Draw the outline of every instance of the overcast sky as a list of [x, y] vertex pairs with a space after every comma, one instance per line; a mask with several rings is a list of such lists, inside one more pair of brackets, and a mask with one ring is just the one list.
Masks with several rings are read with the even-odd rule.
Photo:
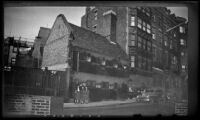
[[[38, 34], [40, 26], [41, 27], [46, 27], [51, 28], [58, 14], [64, 14], [68, 22], [72, 23], [78, 26], [82, 25], [81, 24], [81, 17], [84, 15], [85, 11], [85, 7], [5, 7], [4, 10], [4, 35], [9, 36], [14, 36], [18, 37], [20, 36], [22, 37], [34, 39]], [[171, 12], [174, 13], [178, 16], [188, 18], [188, 12], [187, 7], [171, 7], [169, 8], [173, 11]]]

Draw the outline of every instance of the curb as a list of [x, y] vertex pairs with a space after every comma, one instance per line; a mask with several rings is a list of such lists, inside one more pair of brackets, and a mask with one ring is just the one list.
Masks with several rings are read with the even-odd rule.
[[104, 105], [100, 105], [88, 106], [72, 106], [74, 107], [70, 106], [71, 107], [64, 106], [64, 109], [73, 108], [81, 108], [94, 107], [99, 107], [110, 106], [117, 105], [128, 104], [135, 103], [135, 101], [130, 101], [132, 102], [120, 103], [113, 103]]

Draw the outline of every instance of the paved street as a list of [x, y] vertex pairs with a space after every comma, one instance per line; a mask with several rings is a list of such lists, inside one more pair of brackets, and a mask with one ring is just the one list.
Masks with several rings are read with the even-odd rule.
[[160, 114], [165, 115], [172, 115], [174, 112], [174, 107], [171, 105], [160, 105], [156, 104], [140, 103], [127, 103], [129, 104], [114, 105], [98, 107], [94, 107], [80, 108], [65, 108], [63, 112], [64, 115], [76, 115], [74, 116], [83, 115], [112, 115], [110, 116], [119, 115], [130, 115], [137, 114], [146, 115], [148, 116]]

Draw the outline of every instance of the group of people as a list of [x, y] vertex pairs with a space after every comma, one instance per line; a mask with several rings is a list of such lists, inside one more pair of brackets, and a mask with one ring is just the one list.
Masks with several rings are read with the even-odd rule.
[[85, 84], [81, 84], [77, 86], [77, 89], [75, 89], [74, 103], [77, 104], [85, 104], [86, 102], [86, 105], [89, 101], [89, 91], [86, 85]]

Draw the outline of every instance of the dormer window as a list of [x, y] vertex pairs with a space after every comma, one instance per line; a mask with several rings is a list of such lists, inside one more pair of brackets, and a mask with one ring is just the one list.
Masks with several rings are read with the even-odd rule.
[[114, 64], [114, 68], [118, 68], [118, 65], [116, 64]]
[[101, 64], [104, 66], [106, 65], [106, 61], [104, 59]]
[[126, 69], [127, 69], [127, 66], [124, 65], [123, 68]]

